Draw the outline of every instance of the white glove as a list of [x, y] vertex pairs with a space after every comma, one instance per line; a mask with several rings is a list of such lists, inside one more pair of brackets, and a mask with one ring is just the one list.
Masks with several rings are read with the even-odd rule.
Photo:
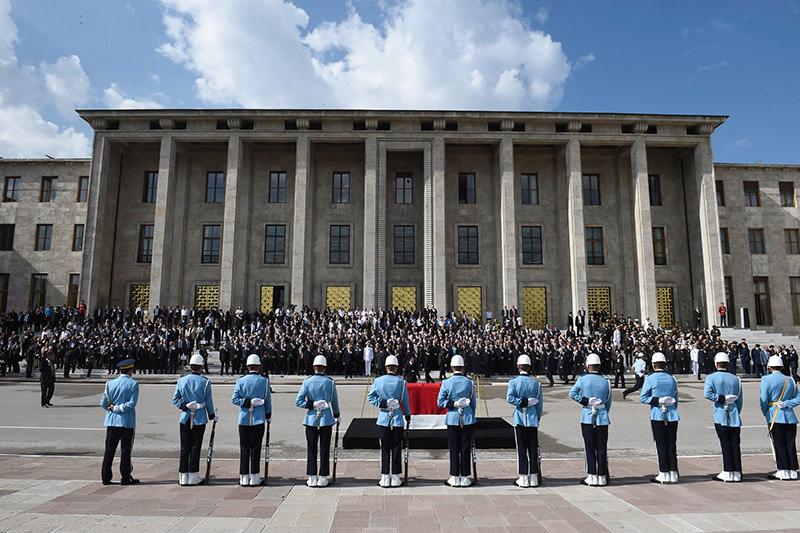
[[726, 404], [730, 404], [735, 403], [738, 399], [738, 395], [726, 395], [725, 398], [725, 402]]
[[672, 397], [663, 397], [659, 398], [659, 404], [663, 406], [671, 406], [675, 404], [675, 399]]
[[251, 402], [251, 406], [257, 407], [259, 406], [263, 406], [265, 402], [263, 398], [252, 398], [250, 404]]
[[387, 400], [387, 407], [393, 409], [397, 408], [400, 404], [399, 400], [392, 398]]
[[787, 407], [787, 406], [786, 402], [782, 401], [778, 401], [776, 404], [776, 405], [779, 409], [783, 409]]
[[463, 408], [469, 406], [470, 402], [470, 398], [460, 398], [454, 402], [455, 407], [459, 408]]
[[314, 408], [320, 410], [324, 410], [328, 408], [328, 402], [324, 400], [318, 400], [313, 403]]
[[191, 401], [186, 404], [186, 407], [191, 410], [197, 410], [199, 407], [199, 403], [195, 401]]
[[212, 420], [214, 422], [218, 422], [219, 420], [219, 416], [217, 415], [215, 415]]
[[340, 424], [341, 421], [341, 417], [337, 417], [335, 420], [336, 424]]
[[591, 397], [588, 402], [589, 406], [597, 406], [601, 404], [602, 402], [601, 398]]
[[528, 398], [528, 406], [534, 406], [538, 404], [539, 402], [538, 398]]

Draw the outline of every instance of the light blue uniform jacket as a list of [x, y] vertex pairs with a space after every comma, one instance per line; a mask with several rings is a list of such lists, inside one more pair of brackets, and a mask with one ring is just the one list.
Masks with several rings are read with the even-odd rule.
[[[704, 397], [713, 402], [713, 415], [714, 423], [729, 427], [741, 427], [742, 423], [740, 415], [743, 404], [741, 381], [737, 376], [726, 371], [718, 370], [707, 376], [704, 386]], [[724, 395], [738, 395], [738, 400], [728, 406], [728, 413], [726, 415], [724, 399]], [[729, 414], [730, 420], [727, 419]]]
[[[104, 392], [101, 399], [100, 405], [106, 412], [104, 426], [135, 428], [136, 422], [135, 407], [138, 401], [139, 387], [139, 383], [126, 374], [122, 374], [114, 380], [107, 382]], [[115, 411], [110, 413], [107, 409], [110, 404], [115, 405]]]
[[295, 402], [298, 407], [308, 409], [302, 425], [311, 426], [317, 426], [317, 413], [313, 406], [313, 402], [319, 400], [324, 400], [329, 403], [329, 407], [320, 413], [320, 426], [331, 426], [335, 424], [335, 420], [340, 414], [337, 394], [334, 380], [322, 374], [316, 374], [305, 379], [298, 394]]
[[[602, 403], [596, 408], [596, 425], [610, 425], [610, 419], [608, 415], [612, 403], [610, 382], [598, 374], [594, 373], [586, 373], [579, 377], [569, 392], [569, 397], [577, 402], [582, 403], [583, 398], [588, 399], [594, 397], [601, 399]], [[585, 404], [582, 409], [581, 420], [581, 424], [593, 424], [592, 408]]]
[[643, 358], [639, 358], [634, 362], [633, 367], [633, 372], [640, 375], [644, 374], [646, 367], [646, 363]]
[[[657, 402], [658, 399], [664, 397], [671, 397], [675, 399], [675, 403], [667, 408], [666, 406], [667, 421], [672, 422], [681, 420], [678, 414], [678, 391], [676, 379], [670, 374], [664, 371], [656, 371], [645, 378], [640, 395], [640, 401], [644, 404], [651, 404], [650, 413], [650, 420], [659, 421], [664, 421], [664, 409]], [[650, 403], [656, 401], [654, 406]]]
[[[760, 392], [760, 406], [768, 424], [772, 424], [773, 416], [775, 416], [775, 423], [788, 424], [797, 424], [798, 421], [793, 409], [800, 404], [800, 394], [792, 378], [786, 376], [780, 372], [774, 372], [762, 378]], [[786, 402], [787, 406], [783, 409], [778, 409], [776, 405], [768, 405], [781, 400]], [[777, 415], [774, 414], [776, 409], [778, 410]]]
[[[515, 407], [513, 414], [513, 426], [539, 427], [539, 420], [542, 415], [542, 388], [539, 382], [534, 378], [526, 374], [522, 374], [508, 382], [507, 402]], [[528, 406], [528, 398], [536, 398], [540, 401], [534, 406]]]
[[211, 384], [209, 379], [196, 373], [192, 373], [178, 379], [172, 401], [175, 406], [183, 411], [180, 417], [180, 423], [185, 424], [189, 423], [191, 416], [191, 410], [186, 407], [187, 403], [194, 401], [202, 406], [195, 411], [193, 425], [204, 425], [215, 416], [211, 390]]
[[368, 395], [368, 401], [381, 409], [377, 421], [377, 425], [381, 426], [388, 427], [389, 423], [389, 410], [386, 404], [386, 400], [394, 398], [400, 401], [400, 408], [395, 409], [392, 417], [391, 424], [394, 427], [404, 427], [403, 416], [411, 414], [409, 405], [408, 392], [405, 380], [402, 379], [393, 374], [387, 374], [380, 377], [375, 380]]
[[[268, 414], [271, 418], [271, 397], [269, 381], [266, 377], [260, 375], [256, 372], [252, 372], [237, 379], [236, 385], [232, 397], [232, 403], [240, 407], [238, 419], [238, 425], [245, 426], [251, 426], [251, 408], [252, 410], [252, 425], [257, 425], [264, 424]], [[264, 406], [251, 406], [251, 400], [255, 398], [261, 398], [265, 400]]]
[[460, 373], [455, 373], [451, 377], [444, 380], [441, 385], [437, 399], [437, 405], [441, 408], [448, 408], [444, 423], [448, 426], [460, 426], [458, 409], [452, 403], [461, 398], [470, 398], [470, 405], [462, 409], [463, 425], [470, 425], [475, 423], [475, 411], [476, 399], [473, 381]]

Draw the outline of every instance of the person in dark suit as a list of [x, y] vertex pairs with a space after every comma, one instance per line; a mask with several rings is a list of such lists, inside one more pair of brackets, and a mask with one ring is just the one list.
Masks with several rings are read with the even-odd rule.
[[584, 337], [584, 329], [586, 321], [586, 311], [584, 307], [581, 307], [577, 314], [575, 318], [575, 326], [577, 333], [578, 337]]
[[54, 393], [55, 383], [55, 373], [53, 361], [53, 355], [52, 351], [48, 349], [45, 356], [40, 360], [40, 366], [41, 406], [48, 407], [52, 406], [51, 400]]

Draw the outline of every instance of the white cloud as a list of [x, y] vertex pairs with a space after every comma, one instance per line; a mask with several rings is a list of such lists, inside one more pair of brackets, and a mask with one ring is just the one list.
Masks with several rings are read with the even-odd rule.
[[83, 134], [78, 132], [73, 128], [62, 129], [54, 123], [45, 121], [36, 110], [28, 106], [4, 106], [0, 101], [0, 153], [3, 157], [22, 158], [42, 158], [47, 154], [56, 157], [72, 158], [77, 157], [88, 157], [91, 152], [90, 140]]
[[379, 28], [362, 20], [352, 3], [344, 20], [319, 24], [310, 32], [304, 31], [310, 21], [306, 12], [283, 0], [246, 0], [208, 3], [195, 0], [160, 0], [165, 7], [166, 42], [158, 49], [162, 54], [196, 74], [197, 96], [212, 105], [237, 105], [247, 107], [316, 107], [450, 109], [552, 109], [560, 101], [571, 66], [559, 43], [543, 32], [533, 30], [522, 20], [520, 4], [512, 0], [408, 0], [380, 5], [382, 21]]
[[549, 8], [545, 6], [541, 6], [538, 10], [535, 16], [539, 23], [544, 24], [548, 20], [549, 16]]
[[575, 62], [574, 69], [576, 70], [594, 61], [595, 57], [593, 53], [588, 54], [581, 57]]
[[712, 29], [722, 32], [727, 32], [732, 31], [736, 28], [734, 24], [730, 22], [724, 22], [717, 20], [713, 20], [711, 24]]
[[745, 138], [739, 138], [741, 139], [737, 139], [733, 144], [733, 147], [737, 148], [741, 148], [746, 147], [750, 145], [750, 143], [749, 139]]
[[698, 73], [699, 72], [703, 72], [717, 69], [726, 67], [730, 63], [727, 63], [729, 62], [724, 60], [712, 65], [703, 65], [697, 68]]
[[44, 77], [45, 87], [53, 100], [53, 104], [64, 118], [73, 118], [75, 108], [86, 104], [90, 99], [90, 82], [80, 63], [80, 59], [74, 55], [66, 57], [61, 57], [53, 64], [41, 63], [39, 69]]
[[138, 99], [130, 98], [121, 91], [116, 83], [112, 83], [103, 93], [103, 101], [108, 108], [115, 109], [156, 109], [164, 107], [158, 102], [151, 99]]

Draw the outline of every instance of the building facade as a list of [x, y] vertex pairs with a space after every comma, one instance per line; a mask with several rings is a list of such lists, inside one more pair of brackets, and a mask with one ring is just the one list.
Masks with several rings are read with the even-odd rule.
[[[718, 304], [747, 308], [752, 324], [791, 331], [799, 321], [800, 265], [796, 260], [798, 214], [793, 195], [800, 167], [714, 164], [710, 136], [727, 117], [623, 114], [289, 110], [94, 110], [78, 112], [95, 130], [92, 160], [22, 161], [0, 161], [6, 178], [20, 176], [20, 200], [3, 202], [1, 223], [16, 217], [17, 235], [11, 254], [0, 251], [0, 268], [7, 273], [7, 304], [18, 309], [31, 302], [33, 275], [48, 272], [47, 304], [74, 302], [70, 282], [79, 282], [79, 297], [89, 305], [235, 307], [266, 310], [290, 304], [337, 308], [436, 307], [440, 312], [454, 310], [484, 317], [515, 306], [529, 325], [564, 324], [569, 311], [602, 309], [662, 324], [690, 321], [698, 305], [708, 324], [715, 323]], [[68, 230], [54, 224], [59, 253], [17, 250], [34, 242], [26, 235], [45, 223], [45, 177], [59, 176], [56, 212], [72, 225], [84, 224], [85, 243], [75, 254], [68, 247]], [[87, 182], [86, 201], [66, 203], [73, 188], [76, 199]], [[15, 256], [41, 260], [15, 266]], [[754, 203], [752, 181], [757, 183], [760, 204]], [[64, 172], [47, 168], [61, 164]]]

